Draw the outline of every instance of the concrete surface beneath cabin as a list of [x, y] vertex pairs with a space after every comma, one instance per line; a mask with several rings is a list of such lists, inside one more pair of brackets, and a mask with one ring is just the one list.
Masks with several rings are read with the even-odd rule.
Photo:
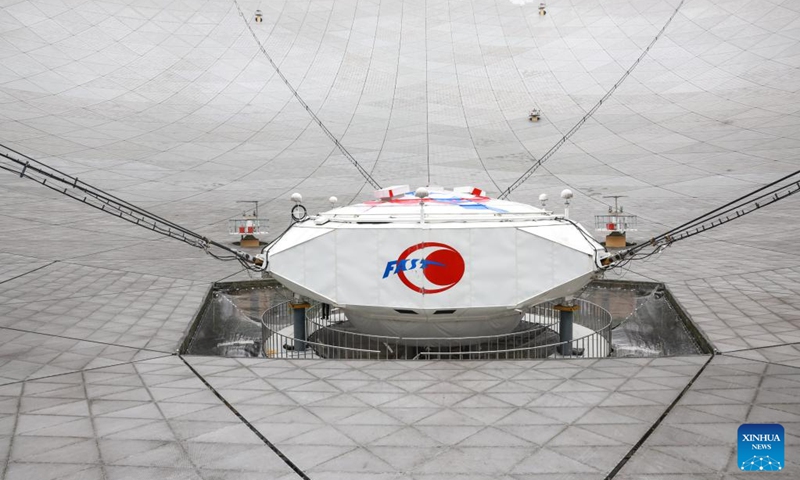
[[[779, 422], [786, 428], [786, 468], [774, 478], [800, 478], [800, 247], [797, 240], [798, 200], [794, 197], [723, 228], [675, 245], [647, 263], [633, 264], [624, 278], [664, 280], [720, 351], [703, 370], [709, 357], [522, 362], [299, 362], [174, 356], [176, 347], [211, 281], [248, 277], [233, 264], [214, 261], [199, 251], [113, 219], [11, 174], [1, 173], [0, 188], [0, 474], [4, 479], [373, 479], [602, 479], [615, 468], [686, 388], [690, 386], [614, 479], [751, 479], [735, 467], [736, 428], [742, 423]], [[529, 0], [298, 0], [292, 1], [0, 0], [0, 142], [217, 240], [226, 240], [226, 219], [240, 212], [236, 200], [258, 199], [276, 234], [287, 225], [290, 192], [301, 191], [311, 212], [326, 208], [330, 194], [346, 202], [370, 197], [369, 187], [296, 102], [260, 51], [245, 24], [260, 7], [265, 22], [253, 25], [256, 35], [312, 109], [381, 184], [477, 185], [496, 195], [561, 138], [622, 76], [680, 5], [677, 0], [550, 0], [544, 17]], [[558, 153], [511, 198], [534, 203], [540, 193], [574, 189], [573, 216], [585, 224], [608, 207], [603, 195], [625, 194], [624, 207], [641, 218], [638, 239], [648, 237], [797, 169], [800, 162], [800, 5], [792, 0], [685, 0], [662, 36], [629, 77]], [[525, 115], [535, 105], [543, 110], [542, 122], [530, 123]]]

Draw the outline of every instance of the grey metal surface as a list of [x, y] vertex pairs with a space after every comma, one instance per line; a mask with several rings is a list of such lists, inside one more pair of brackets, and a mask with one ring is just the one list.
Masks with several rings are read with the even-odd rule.
[[[312, 478], [378, 478], [400, 474], [411, 478], [450, 477], [498, 478], [534, 475], [578, 474], [600, 479], [655, 421], [707, 358], [694, 356], [678, 359], [616, 359], [552, 361], [371, 362], [357, 361], [300, 361], [190, 357], [189, 362], [252, 423], [262, 430]], [[232, 377], [248, 380], [234, 384], [228, 383]]]
[[[237, 200], [258, 199], [274, 233], [287, 224], [290, 192], [301, 191], [311, 212], [325, 208], [330, 194], [345, 202], [370, 195], [362, 179], [308, 118], [263, 59], [232, 2], [115, 0], [91, 1], [0, 0], [0, 141], [222, 242], [227, 239], [226, 220], [238, 213]], [[3, 478], [298, 478], [179, 359], [144, 359], [173, 352], [211, 281], [247, 277], [232, 264], [214, 262], [199, 252], [85, 209], [11, 175], [0, 175], [0, 329], [4, 364], [0, 365], [0, 464]], [[244, 12], [265, 12], [256, 34], [312, 109], [382, 184], [474, 184], [494, 195], [520, 175], [613, 86], [676, 9], [675, 0], [552, 0], [546, 16], [538, 16], [537, 4], [514, 0], [278, 1], [240, 1]], [[193, 358], [224, 397], [316, 479], [553, 478], [554, 464], [563, 478], [603, 478], [687, 383], [698, 365], [675, 358], [679, 372], [648, 359], [629, 360], [614, 371], [566, 362], [557, 368], [519, 365], [527, 390], [509, 385], [508, 407], [476, 392], [483, 382], [506, 382], [507, 364], [481, 364], [422, 401], [416, 391], [464, 373], [445, 361], [436, 374], [405, 372], [406, 364], [353, 364], [337, 382], [342, 393], [364, 381], [370, 387], [356, 399], [381, 410], [351, 419], [347, 434], [340, 431], [350, 404], [315, 415], [311, 403], [337, 393], [315, 378], [336, 374], [325, 363], [270, 367], [227, 360]], [[602, 195], [628, 195], [624, 208], [641, 220], [633, 240], [642, 240], [797, 168], [800, 150], [798, 8], [792, 0], [687, 0], [662, 38], [616, 92], [543, 169], [513, 195], [514, 200], [534, 203], [543, 191], [553, 198], [568, 185], [575, 193], [570, 215], [585, 224], [607, 210]], [[797, 200], [793, 199], [674, 247], [623, 274], [625, 279], [652, 278], [667, 284], [725, 358], [717, 358], [618, 475], [628, 478], [741, 478], [731, 462], [732, 425], [745, 420], [784, 422], [790, 435], [787, 458], [797, 458], [795, 369], [800, 366], [800, 248], [797, 241]], [[520, 437], [502, 433], [498, 408], [522, 411], [563, 408], [519, 424]], [[305, 438], [285, 438], [280, 427], [296, 417], [318, 427]], [[459, 394], [475, 397], [478, 419], [452, 410]], [[668, 430], [672, 423], [702, 427], [701, 438]], [[585, 411], [592, 428], [577, 426], [570, 407]], [[420, 408], [434, 409], [424, 437], [416, 436], [424, 420]], [[540, 122], [528, 122], [526, 113], [535, 106], [543, 110]], [[619, 398], [620, 385], [633, 385], [639, 393]], [[559, 446], [545, 446], [561, 431], [570, 432]], [[725, 366], [729, 354], [743, 359], [740, 367]], [[610, 413], [604, 401], [628, 404]], [[791, 479], [799, 471], [792, 465], [782, 475]]]

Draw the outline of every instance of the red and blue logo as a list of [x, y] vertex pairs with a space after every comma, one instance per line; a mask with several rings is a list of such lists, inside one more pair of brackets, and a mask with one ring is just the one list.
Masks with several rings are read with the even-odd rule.
[[[423, 294], [431, 294], [443, 292], [455, 286], [462, 279], [465, 269], [465, 263], [460, 253], [452, 247], [443, 243], [431, 242], [423, 242], [412, 246], [401, 253], [397, 260], [387, 262], [383, 277], [384, 279], [393, 274], [398, 276], [404, 285], [416, 292]], [[434, 288], [421, 287], [408, 278], [406, 272], [420, 270], [426, 280], [435, 286]], [[412, 254], [416, 254], [411, 258]]]

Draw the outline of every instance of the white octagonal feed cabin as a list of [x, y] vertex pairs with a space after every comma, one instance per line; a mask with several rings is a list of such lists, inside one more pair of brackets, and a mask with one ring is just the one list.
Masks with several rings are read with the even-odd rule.
[[480, 189], [465, 187], [448, 190], [432, 186], [416, 195], [405, 185], [376, 190], [376, 200], [334, 209], [294, 224], [268, 251], [268, 269], [274, 277], [292, 291], [318, 301], [340, 307], [356, 328], [363, 333], [404, 337], [464, 337], [509, 333], [519, 324], [525, 307], [571, 295], [587, 284], [608, 253], [583, 227], [563, 217], [525, 204], [488, 198]]

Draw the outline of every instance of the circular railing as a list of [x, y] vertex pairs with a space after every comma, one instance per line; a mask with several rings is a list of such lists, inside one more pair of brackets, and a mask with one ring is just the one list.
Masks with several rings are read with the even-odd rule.
[[356, 331], [342, 311], [315, 302], [306, 312], [305, 327], [306, 339], [296, 339], [293, 335], [293, 313], [289, 302], [276, 305], [262, 315], [262, 340], [263, 354], [268, 357], [279, 358], [392, 359], [529, 359], [557, 357], [600, 358], [610, 355], [612, 322], [610, 313], [598, 305], [583, 299], [576, 299], [575, 303], [580, 308], [574, 313], [573, 340], [560, 342], [558, 335], [560, 312], [554, 309], [554, 302], [529, 307], [524, 312], [519, 326], [512, 332], [487, 336], [453, 337], [400, 337], [366, 334]]

